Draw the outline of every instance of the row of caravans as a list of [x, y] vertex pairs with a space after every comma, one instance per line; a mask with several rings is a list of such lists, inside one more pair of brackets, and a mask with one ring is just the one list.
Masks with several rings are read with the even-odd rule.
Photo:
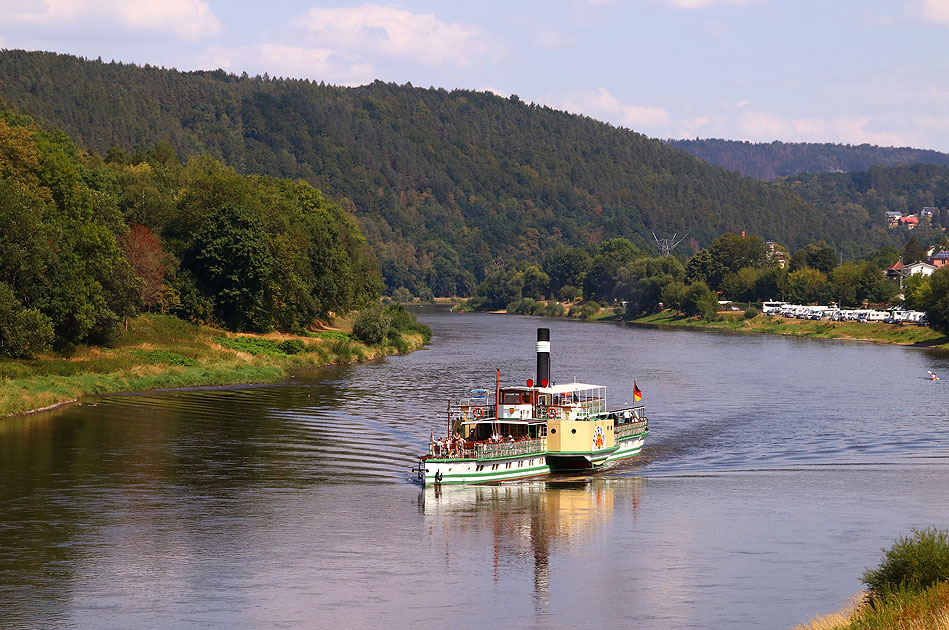
[[820, 320], [821, 319], [829, 319], [833, 321], [850, 321], [865, 322], [878, 321], [888, 323], [901, 323], [925, 324], [925, 313], [920, 311], [907, 311], [895, 309], [888, 311], [883, 311], [872, 309], [841, 309], [831, 306], [812, 306], [791, 304], [783, 302], [764, 302], [762, 308], [763, 314], [776, 315], [791, 318]]

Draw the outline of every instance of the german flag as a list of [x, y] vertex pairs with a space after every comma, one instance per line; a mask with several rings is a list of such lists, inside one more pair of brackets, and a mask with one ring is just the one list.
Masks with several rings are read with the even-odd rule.
[[642, 397], [642, 393], [640, 389], [638, 387], [635, 380], [634, 379], [633, 396], [635, 402], [641, 401]]

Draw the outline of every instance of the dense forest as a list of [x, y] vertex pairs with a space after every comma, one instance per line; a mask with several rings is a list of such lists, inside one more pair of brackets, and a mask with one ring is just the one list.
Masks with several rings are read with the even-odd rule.
[[841, 173], [867, 170], [874, 166], [891, 166], [917, 164], [949, 165], [949, 154], [934, 151], [909, 148], [881, 147], [867, 144], [853, 145], [822, 143], [788, 143], [777, 141], [769, 143], [756, 143], [719, 139], [670, 140], [665, 143], [710, 163], [755, 179], [768, 180], [805, 173]]
[[388, 290], [404, 287], [416, 294], [468, 295], [494, 267], [518, 261], [540, 262], [543, 252], [560, 247], [582, 247], [620, 236], [645, 249], [653, 234], [689, 233], [694, 252], [724, 232], [746, 231], [796, 247], [824, 238], [850, 255], [899, 239], [894, 233], [868, 231], [874, 222], [863, 216], [827, 213], [781, 186], [759, 182], [713, 166], [640, 134], [582, 117], [482, 92], [418, 88], [377, 82], [357, 88], [341, 88], [307, 81], [230, 75], [222, 71], [189, 73], [39, 52], [3, 51], [0, 55], [0, 96], [40, 121], [61, 127], [84, 148], [104, 154], [114, 146], [134, 156], [163, 139], [184, 159], [205, 152], [240, 172], [304, 179], [354, 214], [381, 264]]
[[176, 314], [191, 321], [212, 323], [234, 330], [302, 330], [318, 318], [352, 310], [378, 297], [382, 285], [378, 267], [352, 217], [306, 182], [242, 175], [209, 156], [196, 156], [182, 164], [166, 142], [134, 157], [113, 148], [105, 158], [82, 151], [64, 132], [43, 128], [0, 103], [0, 356], [31, 356], [49, 347], [66, 352], [79, 343], [106, 344], [118, 325], [143, 310]]

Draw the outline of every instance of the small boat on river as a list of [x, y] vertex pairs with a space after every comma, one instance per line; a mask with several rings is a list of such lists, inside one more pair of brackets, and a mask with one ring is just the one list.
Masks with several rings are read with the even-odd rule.
[[[540, 476], [563, 470], [596, 469], [608, 463], [632, 457], [639, 453], [648, 434], [648, 424], [643, 405], [632, 405], [611, 410], [606, 409], [606, 386], [579, 383], [555, 384], [550, 381], [550, 344], [549, 329], [539, 328], [537, 339], [537, 382], [528, 379], [526, 386], [501, 387], [499, 370], [494, 391], [474, 388], [466, 399], [448, 402], [448, 436], [436, 440], [433, 435], [429, 452], [419, 458], [417, 473], [424, 485], [502, 482]], [[638, 399], [638, 388], [634, 385], [634, 399]]]

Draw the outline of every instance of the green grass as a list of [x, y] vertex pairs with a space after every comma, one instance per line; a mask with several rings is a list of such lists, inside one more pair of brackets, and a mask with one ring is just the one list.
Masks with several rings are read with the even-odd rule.
[[341, 331], [331, 330], [307, 333], [307, 336], [323, 339], [349, 341], [351, 338], [350, 334]]
[[354, 341], [344, 331], [325, 331], [315, 336], [274, 335], [274, 339], [246, 336], [228, 336], [223, 331], [191, 324], [170, 316], [144, 315], [131, 321], [128, 330], [120, 330], [113, 348], [80, 347], [70, 356], [45, 355], [31, 360], [0, 359], [0, 417], [69, 401], [86, 394], [192, 386], [271, 382], [284, 378], [290, 370], [369, 360], [390, 354], [417, 349], [425, 345], [421, 335], [403, 335], [405, 342], [398, 347], [368, 348]]
[[255, 356], [261, 355], [280, 356], [286, 356], [286, 353], [279, 348], [278, 344], [273, 341], [266, 339], [254, 337], [246, 337], [245, 336], [232, 338], [224, 337], [213, 337], [212, 340], [225, 348], [241, 352], [246, 352]]

